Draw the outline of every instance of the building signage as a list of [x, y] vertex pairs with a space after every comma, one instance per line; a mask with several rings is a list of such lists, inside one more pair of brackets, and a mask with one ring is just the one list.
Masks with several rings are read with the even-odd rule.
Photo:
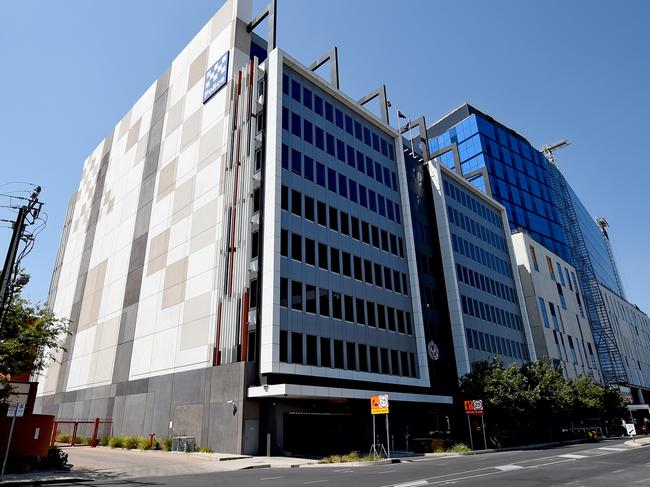
[[10, 404], [8, 408], [7, 415], [9, 417], [22, 417], [24, 414], [25, 405], [22, 403], [18, 403], [16, 404]]
[[466, 414], [471, 415], [478, 415], [482, 416], [484, 412], [482, 400], [464, 400], [464, 406]]
[[229, 51], [228, 51], [220, 57], [219, 60], [208, 69], [205, 75], [203, 102], [204, 104], [227, 84], [228, 75]]
[[378, 414], [389, 414], [389, 399], [387, 394], [383, 395], [373, 396], [371, 398], [371, 414], [375, 415]]

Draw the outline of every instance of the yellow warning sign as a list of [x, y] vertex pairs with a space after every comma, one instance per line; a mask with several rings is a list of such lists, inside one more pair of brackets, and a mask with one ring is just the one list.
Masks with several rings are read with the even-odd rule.
[[388, 394], [385, 395], [371, 396], [371, 414], [375, 415], [376, 414], [389, 414], [389, 405]]

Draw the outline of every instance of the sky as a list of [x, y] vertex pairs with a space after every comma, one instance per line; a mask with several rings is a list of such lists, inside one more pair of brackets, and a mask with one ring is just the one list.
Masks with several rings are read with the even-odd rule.
[[[307, 65], [336, 45], [339, 49], [341, 89], [356, 100], [385, 82], [392, 105], [414, 118], [424, 115], [429, 124], [466, 101], [525, 136], [537, 147], [566, 137], [572, 144], [556, 154], [563, 172], [593, 216], [606, 216], [610, 225], [610, 236], [629, 300], [650, 313], [650, 261], [647, 253], [650, 231], [648, 223], [650, 167], [647, 148], [649, 127], [646, 113], [650, 112], [650, 1], [546, 0], [542, 2], [513, 0], [401, 1], [375, 0], [278, 0], [278, 47]], [[39, 184], [49, 223], [36, 238], [34, 249], [22, 262], [33, 278], [23, 293], [32, 300], [46, 299], [68, 200], [79, 184], [82, 162], [224, 2], [220, 0], [70, 0], [55, 2], [16, 0], [0, 4], [0, 193], [32, 189], [27, 183]], [[11, 231], [0, 221], [0, 256], [4, 257]], [[0, 198], [0, 218], [11, 218], [5, 198]], [[255, 0], [256, 11], [266, 4]]]

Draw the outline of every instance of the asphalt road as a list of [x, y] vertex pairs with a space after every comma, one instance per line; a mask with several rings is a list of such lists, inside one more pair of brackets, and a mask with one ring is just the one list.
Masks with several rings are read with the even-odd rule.
[[650, 447], [631, 447], [618, 440], [593, 444], [569, 446], [549, 449], [492, 453], [481, 455], [445, 457], [416, 457], [398, 464], [357, 467], [319, 467], [258, 469], [191, 475], [127, 479], [109, 477], [70, 485], [95, 487], [106, 486], [168, 486], [191, 487], [205, 486], [226, 487], [258, 486], [269, 487], [301, 486], [390, 487], [412, 487], [444, 485], [516, 487], [548, 487], [553, 486], [582, 487], [650, 486]]

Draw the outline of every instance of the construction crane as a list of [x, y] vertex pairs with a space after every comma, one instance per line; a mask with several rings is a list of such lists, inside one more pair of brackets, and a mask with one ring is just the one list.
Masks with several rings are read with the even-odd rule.
[[544, 154], [548, 161], [557, 166], [557, 163], [554, 154], [554, 152], [560, 149], [567, 147], [571, 143], [566, 139], [562, 139], [559, 141], [549, 145], [545, 145], [539, 150]]

